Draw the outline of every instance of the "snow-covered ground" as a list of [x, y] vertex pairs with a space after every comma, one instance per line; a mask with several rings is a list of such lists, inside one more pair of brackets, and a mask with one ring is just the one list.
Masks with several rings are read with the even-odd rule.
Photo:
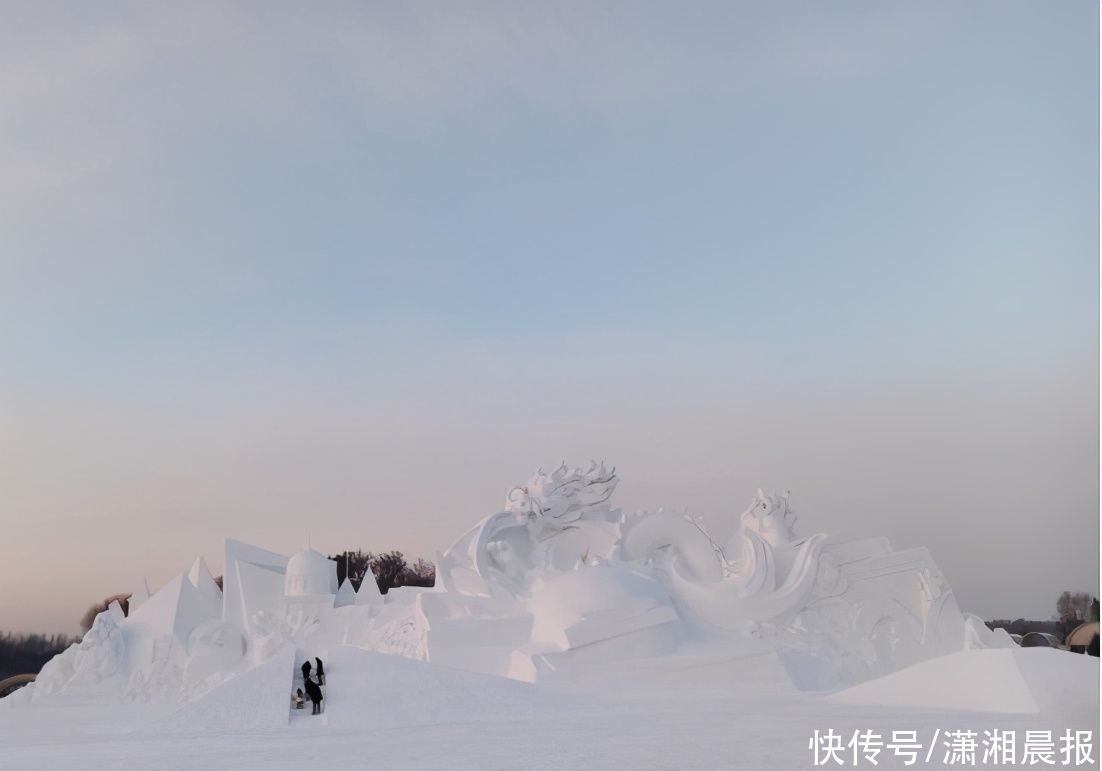
[[[327, 711], [321, 718], [287, 709], [286, 721], [276, 688], [287, 673], [272, 678], [259, 671], [244, 685], [239, 681], [223, 700], [216, 692], [183, 708], [134, 704], [28, 704], [26, 697], [0, 701], [0, 769], [203, 769], [399, 768], [404, 769], [812, 769], [815, 758], [808, 744], [816, 730], [842, 736], [844, 767], [903, 768], [903, 760], [883, 749], [877, 766], [859, 758], [855, 765], [848, 744], [855, 731], [873, 731], [889, 742], [893, 731], [915, 731], [922, 746], [916, 768], [945, 766], [946, 731], [977, 731], [975, 766], [982, 767], [984, 730], [1015, 731], [1019, 765], [1026, 731], [1052, 731], [1056, 766], [1062, 765], [1061, 738], [1067, 730], [1093, 730], [1091, 756], [1097, 764], [1098, 659], [1045, 649], [967, 651], [936, 659], [836, 694], [803, 693], [792, 688], [772, 653], [734, 660], [720, 648], [687, 647], [676, 655], [582, 668], [535, 685], [351, 649], [335, 651], [327, 661]], [[932, 743], [930, 763], [923, 762]]]

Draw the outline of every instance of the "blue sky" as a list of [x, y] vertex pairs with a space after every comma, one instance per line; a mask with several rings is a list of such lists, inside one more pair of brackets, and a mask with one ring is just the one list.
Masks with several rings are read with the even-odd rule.
[[[1047, 615], [1059, 591], [1097, 584], [1098, 26], [1094, 3], [527, 3], [291, 4], [12, 4], [0, 47], [0, 422], [0, 524], [28, 543], [27, 559], [0, 567], [0, 608], [29, 592], [41, 602], [12, 614], [20, 628], [70, 629], [89, 598], [62, 597], [74, 567], [32, 583], [34, 556], [47, 551], [89, 575], [90, 591], [106, 593], [146, 572], [154, 584], [201, 551], [216, 564], [223, 535], [293, 550], [307, 527], [320, 546], [440, 550], [534, 466], [604, 455], [623, 470], [625, 504], [692, 506], [722, 527], [759, 485], [791, 487], [807, 527], [930, 545], [965, 605], [985, 615]], [[998, 531], [1000, 542], [978, 556], [973, 541]]]

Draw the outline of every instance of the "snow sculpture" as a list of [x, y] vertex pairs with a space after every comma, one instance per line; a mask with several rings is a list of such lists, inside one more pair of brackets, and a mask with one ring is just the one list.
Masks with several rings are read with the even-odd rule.
[[534, 583], [529, 604], [533, 618], [532, 638], [533, 650], [542, 651], [542, 660], [553, 662], [562, 658], [554, 654], [596, 646], [610, 651], [612, 640], [629, 646], [637, 656], [667, 653], [684, 637], [679, 617], [664, 587], [648, 575], [623, 564], [614, 563], [584, 567], [551, 575]]
[[292, 556], [287, 563], [284, 584], [284, 595], [288, 598], [299, 598], [330, 597], [337, 594], [336, 563], [315, 550], [307, 549]]
[[241, 663], [246, 651], [246, 641], [239, 631], [231, 625], [217, 618], [204, 622], [195, 628], [189, 638], [187, 668], [184, 676], [189, 682], [199, 683], [221, 673], [229, 673], [236, 669]]
[[340, 585], [336, 594], [334, 602], [335, 607], [343, 607], [357, 604], [357, 594], [350, 581], [346, 579]]
[[263, 612], [272, 613], [278, 612], [281, 606], [285, 587], [285, 575], [288, 557], [231, 539], [225, 539], [224, 595], [222, 619], [246, 633], [250, 632], [249, 618]]
[[664, 511], [625, 513], [609, 505], [619, 480], [614, 470], [593, 462], [587, 467], [539, 471], [507, 494], [503, 508], [465, 533], [436, 560], [437, 586], [430, 588], [401, 587], [382, 595], [370, 573], [356, 592], [347, 580], [338, 589], [336, 563], [311, 548], [288, 557], [232, 540], [225, 541], [224, 593], [215, 584], [203, 558], [151, 595], [143, 581], [128, 619], [116, 603], [98, 616], [83, 640], [46, 664], [34, 686], [33, 698], [87, 697], [177, 702], [226, 691], [237, 678], [280, 661], [327, 655], [331, 646], [345, 645], [530, 681], [585, 663], [676, 654], [683, 642], [709, 640], [728, 649], [776, 656], [798, 688], [831, 689], [882, 675], [935, 656], [968, 648], [1012, 646], [1006, 633], [990, 632], [979, 619], [961, 612], [947, 583], [925, 548], [894, 551], [884, 538], [830, 543], [824, 533], [800, 536], [788, 496], [757, 491], [726, 542], [716, 542], [699, 519]]
[[673, 595], [684, 612], [699, 624], [729, 631], [749, 632], [762, 622], [779, 623], [792, 617], [806, 602], [816, 582], [820, 556], [826, 536], [820, 533], [807, 539], [797, 539], [794, 528], [796, 517], [789, 507], [788, 496], [770, 496], [759, 490], [751, 505], [740, 517], [740, 526], [723, 549], [718, 546], [698, 522], [659, 513], [641, 518], [625, 535], [622, 552], [626, 559], [651, 562], [659, 568], [670, 585]]
[[[894, 552], [883, 538], [830, 546], [824, 533], [799, 538], [788, 496], [757, 492], [728, 542], [720, 546], [697, 520], [662, 511], [625, 515], [607, 504], [618, 480], [614, 472], [594, 463], [584, 470], [561, 466], [549, 475], [540, 471], [508, 495], [504, 512], [490, 516], [462, 537], [439, 560], [438, 575], [446, 591], [505, 600], [521, 600], [534, 619], [533, 639], [519, 648], [546, 662], [545, 644], [553, 640], [560, 650], [572, 650], [663, 627], [674, 620], [651, 611], [652, 626], [626, 611], [632, 603], [593, 588], [606, 583], [600, 569], [621, 564], [663, 587], [680, 623], [693, 633], [731, 636], [732, 644], [755, 638], [773, 643], [797, 685], [812, 688], [833, 687], [866, 679], [936, 655], [970, 646], [1005, 646], [1010, 641], [960, 612], [940, 571], [923, 549]], [[543, 592], [557, 580], [571, 582], [575, 608], [564, 614], [560, 595], [549, 603]], [[592, 614], [602, 615], [601, 636], [581, 632]], [[594, 594], [606, 596], [605, 606], [597, 609], [590, 602]], [[551, 575], [573, 568], [577, 576], [565, 580]], [[584, 576], [601, 576], [593, 587]]]
[[613, 648], [632, 649], [642, 656], [669, 652], [684, 636], [681, 622], [667, 591], [646, 571], [641, 573], [622, 562], [619, 556], [623, 515], [607, 503], [619, 481], [614, 469], [592, 462], [586, 469], [571, 468], [563, 464], [549, 474], [539, 470], [527, 482], [512, 489], [506, 497], [504, 510], [487, 518], [458, 539], [437, 561], [438, 587], [451, 594], [481, 599], [480, 616], [494, 619], [483, 627], [483, 639], [469, 635], [459, 651], [454, 641], [433, 632], [466, 612], [459, 600], [451, 600], [447, 608], [422, 598], [417, 607], [423, 617], [425, 658], [436, 661], [463, 658], [477, 662], [480, 670], [532, 680], [540, 669], [561, 667], [583, 647], [588, 657], [598, 650], [613, 656]]
[[607, 503], [618, 482], [615, 472], [593, 462], [586, 470], [570, 469], [564, 464], [549, 475], [540, 470], [526, 483], [512, 489], [507, 496], [505, 511], [489, 516], [462, 536], [442, 555], [437, 574], [444, 587], [464, 593], [511, 598], [523, 592], [531, 577], [530, 570], [572, 568], [583, 555], [608, 559], [612, 556], [618, 537], [619, 512], [613, 512]]
[[[561, 651], [629, 635], [639, 639], [642, 630], [654, 627], [655, 637], [669, 638], [665, 625], [685, 623], [714, 632], [749, 634], [765, 622], [780, 623], [789, 620], [803, 607], [815, 584], [825, 535], [800, 540], [794, 533], [795, 518], [785, 497], [769, 496], [761, 491], [740, 519], [741, 526], [724, 549], [715, 543], [699, 522], [662, 511], [626, 516], [608, 504], [618, 481], [615, 471], [592, 462], [587, 469], [558, 468], [550, 474], [539, 471], [525, 484], [510, 490], [504, 511], [491, 516], [463, 536], [439, 559], [438, 574], [445, 590], [501, 600], [521, 600], [534, 621], [535, 643], [557, 640]], [[632, 566], [632, 572], [618, 574], [617, 580], [629, 585], [637, 574], [656, 587], [663, 599], [644, 610], [626, 599], [614, 600], [606, 588], [610, 566]], [[560, 596], [549, 605], [544, 594], [556, 581], [570, 583], [577, 607], [564, 614]], [[595, 626], [588, 617], [601, 614], [603, 635], [593, 638]], [[589, 599], [595, 595], [609, 597], [602, 608], [593, 607]], [[528, 646], [536, 654], [548, 653], [535, 644]], [[576, 575], [557, 578], [556, 574], [573, 570]], [[562, 625], [555, 632], [547, 630], [552, 622]]]
[[116, 692], [124, 683], [125, 644], [119, 622], [123, 612], [116, 602], [110, 608], [96, 616], [92, 626], [81, 641], [52, 659], [44, 666], [35, 683], [35, 697], [65, 693], [69, 695], [85, 696]]
[[362, 606], [379, 606], [383, 604], [384, 600], [383, 596], [379, 589], [377, 581], [374, 575], [370, 573], [364, 577], [358, 590], [355, 595], [355, 604]]
[[130, 612], [134, 611], [152, 595], [149, 589], [147, 579], [143, 577], [137, 587], [132, 591], [128, 601]]

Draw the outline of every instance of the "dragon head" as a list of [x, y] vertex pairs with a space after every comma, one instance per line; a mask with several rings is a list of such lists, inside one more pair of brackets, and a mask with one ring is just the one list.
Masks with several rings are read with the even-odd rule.
[[540, 469], [524, 484], [513, 488], [506, 497], [506, 510], [536, 530], [560, 528], [578, 520], [588, 512], [606, 503], [611, 496], [618, 482], [614, 469], [608, 470], [603, 463], [591, 462], [587, 468], [570, 468], [564, 463], [549, 475]]
[[767, 494], [759, 488], [749, 507], [740, 517], [742, 529], [754, 531], [774, 547], [790, 544], [796, 540], [795, 525], [797, 518], [789, 506], [789, 494], [787, 490], [783, 495]]

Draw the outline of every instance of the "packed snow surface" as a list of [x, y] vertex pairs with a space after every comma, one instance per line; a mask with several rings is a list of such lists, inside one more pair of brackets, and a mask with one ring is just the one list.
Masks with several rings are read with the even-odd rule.
[[355, 730], [369, 726], [373, 729], [443, 723], [486, 723], [505, 720], [530, 719], [565, 708], [570, 700], [530, 684], [497, 676], [465, 671], [348, 647], [341, 647], [331, 652], [325, 663], [327, 676], [325, 721], [332, 728]]
[[841, 704], [861, 704], [1000, 713], [1034, 714], [1052, 711], [1089, 712], [1098, 708], [1099, 659], [1048, 648], [1017, 648], [1007, 649], [963, 651], [920, 663], [890, 675], [846, 689], [830, 697], [831, 701]]
[[[875, 704], [846, 703], [857, 689], [832, 695], [800, 692], [791, 685], [772, 651], [737, 656], [722, 647], [687, 644], [674, 654], [563, 671], [536, 685], [358, 650], [337, 647], [327, 653], [327, 711], [318, 717], [288, 709], [293, 657], [277, 656], [236, 678], [237, 689], [215, 689], [186, 707], [33, 702], [25, 696], [0, 700], [0, 766], [4, 771], [126, 768], [165, 771], [393, 767], [411, 771], [422, 769], [741, 769], [765, 771], [814, 767], [808, 743], [814, 731], [831, 729], [848, 739], [855, 731], [915, 730], [927, 743], [937, 729], [1001, 730], [1097, 730], [1097, 660], [1060, 651], [1017, 650], [1009, 658], [1029, 692], [998, 691], [1023, 704], [1028, 694], [1039, 711], [1029, 714], [995, 713], [996, 702], [959, 704], [963, 686], [953, 680], [967, 665], [987, 671], [985, 677], [1010, 673], [1004, 651], [984, 651], [978, 660], [954, 654], [860, 686]], [[926, 767], [946, 767], [940, 749]], [[929, 695], [941, 691], [945, 703], [934, 705]], [[986, 688], [991, 678], [968, 684]]]
[[196, 733], [275, 729], [285, 727], [288, 722], [288, 707], [295, 665], [294, 650], [288, 650], [222, 685], [199, 699], [188, 704], [165, 720], [164, 726], [166, 730]]
[[[842, 704], [860, 704], [968, 710], [997, 713], [1039, 713], [1038, 703], [1018, 663], [1025, 662], [1027, 669], [1038, 675], [1037, 669], [1043, 670], [1043, 677], [1066, 675], [1071, 670], [1081, 678], [1089, 677], [1092, 663], [1097, 678], [1097, 659], [1086, 657], [1073, 658], [1057, 650], [1025, 649], [969, 650], [922, 662], [906, 669], [844, 690], [831, 697], [832, 701]], [[1035, 684], [1043, 694], [1056, 684], [1042, 681], [1034, 677]], [[1049, 654], [1043, 663], [1036, 661], [1040, 653]]]

